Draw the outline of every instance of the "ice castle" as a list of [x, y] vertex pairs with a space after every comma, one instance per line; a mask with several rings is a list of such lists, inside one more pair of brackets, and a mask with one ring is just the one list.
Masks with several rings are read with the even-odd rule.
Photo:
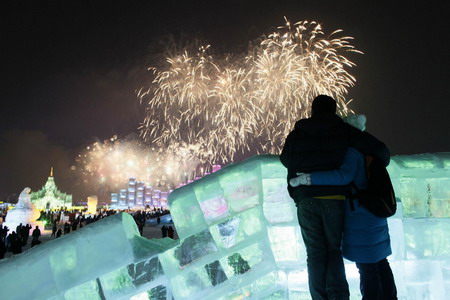
[[45, 185], [41, 189], [36, 192], [31, 192], [31, 201], [36, 207], [38, 209], [42, 210], [55, 208], [68, 207], [66, 208], [72, 207], [72, 195], [64, 193], [58, 190], [54, 180], [53, 171], [53, 166], [50, 171], [50, 174]]
[[[295, 207], [286, 190], [286, 170], [279, 161], [278, 156], [262, 155], [226, 167], [195, 182], [175, 190], [169, 197], [169, 205], [180, 240], [160, 239], [147, 240], [141, 237], [131, 216], [124, 213], [107, 218], [0, 263], [0, 289], [3, 299], [158, 299], [209, 299], [214, 300], [239, 299], [309, 299], [306, 265], [306, 253], [302, 240]], [[399, 202], [397, 214], [389, 219], [393, 253], [389, 259], [394, 272], [399, 299], [446, 299], [450, 292], [450, 152], [409, 156], [394, 156], [389, 169]], [[346, 271], [351, 290], [351, 299], [360, 299], [358, 271], [352, 262], [346, 262]]]

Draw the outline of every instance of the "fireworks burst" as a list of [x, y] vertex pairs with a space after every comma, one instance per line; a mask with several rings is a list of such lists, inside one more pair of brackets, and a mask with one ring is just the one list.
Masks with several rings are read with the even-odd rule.
[[326, 94], [332, 96], [337, 100], [340, 113], [345, 116], [349, 111], [345, 97], [348, 88], [354, 85], [355, 79], [346, 69], [355, 65], [343, 55], [349, 52], [362, 53], [349, 44], [351, 37], [337, 37], [342, 31], [337, 30], [328, 35], [324, 34], [320, 25], [315, 22], [302, 21], [291, 25], [287, 20], [285, 25], [266, 37], [246, 54], [233, 59], [229, 57], [215, 59], [209, 53], [209, 46], [200, 48], [198, 52], [187, 48], [180, 54], [167, 58], [167, 67], [163, 70], [152, 68], [154, 78], [147, 89], [141, 89], [139, 97], [148, 104], [147, 115], [140, 128], [141, 133], [145, 140], [167, 147], [175, 141], [183, 143], [200, 145], [209, 151], [201, 154], [201, 160], [217, 163], [222, 163], [232, 160], [236, 152], [271, 153], [279, 153], [285, 138], [296, 120], [308, 116], [313, 98], [319, 94]]
[[85, 178], [86, 183], [96, 186], [105, 186], [116, 190], [124, 187], [130, 177], [136, 177], [136, 179], [154, 187], [158, 186], [159, 189], [168, 190], [175, 188], [181, 183], [192, 178], [198, 174], [194, 173], [198, 164], [195, 153], [200, 152], [199, 145], [186, 145], [173, 143], [166, 149], [151, 148], [138, 139], [132, 138], [121, 140], [115, 136], [103, 142], [96, 142], [86, 148], [84, 152], [78, 156], [77, 162]]

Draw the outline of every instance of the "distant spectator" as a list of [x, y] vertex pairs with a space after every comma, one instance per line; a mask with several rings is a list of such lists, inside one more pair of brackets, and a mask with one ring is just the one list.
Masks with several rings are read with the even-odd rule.
[[21, 235], [22, 227], [22, 223], [20, 223], [16, 228], [16, 229], [15, 233], [20, 236]]
[[0, 259], [3, 259], [6, 253], [6, 246], [3, 240], [0, 240]]
[[164, 224], [161, 228], [162, 234], [163, 239], [165, 237], [167, 237], [168, 231], [168, 229]]
[[72, 223], [72, 224], [71, 228], [72, 226], [72, 231], [76, 231], [77, 227], [77, 222], [75, 219]]
[[11, 234], [10, 234], [6, 236], [5, 239], [5, 244], [7, 251], [11, 251]]
[[25, 225], [27, 226], [22, 226], [21, 233], [22, 246], [26, 246], [30, 233], [30, 231], [32, 227], [30, 224]]
[[69, 223], [67, 221], [64, 225], [64, 235], [69, 234], [70, 232], [70, 228], [71, 228]]
[[13, 254], [20, 254], [22, 251], [22, 242], [19, 236], [13, 231], [10, 235], [9, 237], [10, 243], [10, 249]]
[[51, 237], [55, 237], [56, 235], [57, 230], [57, 226], [55, 221], [54, 222], [53, 220], [52, 231]]
[[8, 234], [9, 228], [6, 226], [0, 225], [0, 240], [4, 242], [6, 242], [7, 232]]
[[32, 243], [36, 244], [36, 243], [39, 239], [40, 235], [41, 237], [41, 232], [39, 228], [39, 226], [35, 226], [37, 227], [33, 230], [32, 237]]
[[142, 237], [143, 235], [144, 222], [140, 221], [138, 223], [138, 228], [141, 235]]
[[174, 239], [174, 230], [172, 226], [169, 226], [168, 229], [168, 237], [172, 239]]

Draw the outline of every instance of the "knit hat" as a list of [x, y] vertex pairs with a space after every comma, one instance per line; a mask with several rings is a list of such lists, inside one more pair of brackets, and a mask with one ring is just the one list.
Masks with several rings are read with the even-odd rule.
[[314, 115], [323, 114], [335, 114], [336, 112], [336, 106], [337, 108], [336, 102], [332, 97], [325, 95], [319, 95], [313, 100], [311, 113], [312, 113], [313, 117]]
[[345, 122], [362, 131], [366, 130], [365, 129], [366, 120], [366, 116], [362, 114], [352, 114], [354, 115], [349, 115], [347, 116], [343, 119], [344, 121]]

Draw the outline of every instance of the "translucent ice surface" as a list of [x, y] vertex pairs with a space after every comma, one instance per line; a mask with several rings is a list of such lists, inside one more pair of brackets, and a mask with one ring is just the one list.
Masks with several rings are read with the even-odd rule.
[[[129, 215], [123, 214], [107, 218], [0, 263], [0, 299], [91, 299], [174, 300], [283, 299], [309, 299], [306, 253], [297, 219], [296, 207], [286, 191], [286, 170], [279, 161], [278, 156], [261, 155], [227, 167], [174, 191], [169, 198], [169, 206], [180, 240], [160, 239], [147, 240], [139, 236], [135, 223]], [[389, 258], [397, 285], [399, 299], [446, 299], [450, 291], [450, 153], [393, 157], [389, 168], [398, 202], [398, 211], [389, 221], [393, 253]], [[352, 299], [360, 299], [358, 270], [352, 262], [346, 261], [346, 271]]]
[[[189, 230], [179, 236], [184, 240], [208, 230], [218, 250], [206, 254], [196, 261], [178, 268], [176, 280], [171, 282], [175, 299], [309, 299], [306, 265], [306, 253], [297, 219], [296, 208], [286, 190], [286, 172], [276, 156], [265, 155], [253, 157], [239, 164], [229, 166], [190, 185], [180, 189], [170, 197], [169, 204], [172, 211], [197, 211], [199, 206], [203, 215], [194, 214], [197, 227], [189, 220]], [[446, 286], [450, 280], [450, 197], [450, 155], [446, 153], [393, 157], [389, 169], [399, 202], [397, 214], [388, 220], [392, 239], [393, 254], [389, 257], [397, 284], [399, 299], [445, 299]], [[358, 271], [352, 262], [346, 261], [347, 275], [353, 299], [360, 299]], [[251, 264], [241, 252], [235, 250], [250, 249], [254, 256], [262, 259], [259, 265]], [[261, 245], [262, 241], [270, 246], [264, 259], [252, 245]], [[188, 216], [181, 214], [171, 213], [177, 228]], [[241, 265], [237, 273], [230, 271], [230, 254], [235, 264]], [[422, 264], [427, 265], [422, 276], [420, 270]], [[207, 209], [203, 206], [208, 200], [211, 204]], [[207, 248], [212, 248], [208, 239]], [[195, 190], [193, 198], [191, 190]]]
[[392, 157], [391, 162], [388, 168], [394, 187], [397, 196], [401, 201], [403, 205], [403, 215], [407, 218], [450, 218], [450, 152], [445, 153], [425, 154]]
[[159, 262], [158, 254], [173, 247], [178, 243], [170, 239], [148, 240], [140, 236], [134, 220], [129, 214], [121, 213], [91, 224], [69, 234], [35, 247], [21, 254], [5, 260], [0, 261], [0, 299], [106, 299], [117, 299], [123, 296], [132, 296], [142, 289], [152, 288], [158, 282], [167, 282]]

